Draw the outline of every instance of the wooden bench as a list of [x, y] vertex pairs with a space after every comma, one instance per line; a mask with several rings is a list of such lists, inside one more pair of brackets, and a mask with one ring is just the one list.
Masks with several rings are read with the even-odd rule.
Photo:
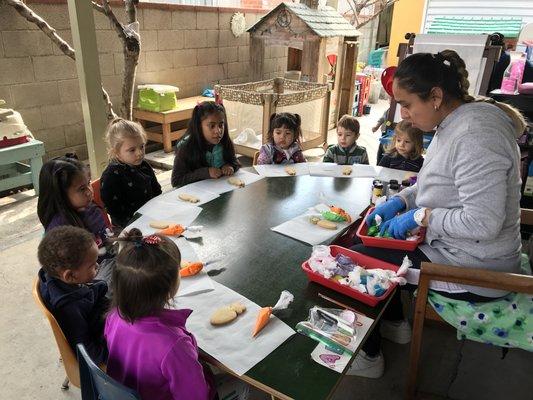
[[[31, 184], [33, 184], [36, 196], [39, 194], [39, 174], [43, 164], [42, 157], [45, 153], [44, 145], [40, 140], [32, 139], [28, 142], [23, 144], [2, 148], [0, 148], [0, 192]], [[29, 160], [30, 164], [22, 163], [26, 160]]]
[[[200, 96], [196, 96], [177, 100], [177, 108], [175, 109], [162, 112], [154, 112], [136, 108], [133, 111], [133, 118], [141, 124], [145, 128], [148, 139], [159, 143], [163, 143], [164, 151], [168, 153], [172, 152], [172, 141], [180, 139], [186, 132], [186, 128], [172, 131], [171, 124], [175, 122], [187, 121], [191, 118], [194, 107], [199, 103], [205, 101], [214, 101], [214, 98]], [[146, 122], [153, 122], [161, 125], [151, 127], [146, 127]]]

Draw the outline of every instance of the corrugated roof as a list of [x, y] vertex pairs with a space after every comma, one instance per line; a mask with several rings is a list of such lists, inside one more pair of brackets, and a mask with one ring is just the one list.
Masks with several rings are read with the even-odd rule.
[[267, 14], [262, 17], [258, 22], [248, 29], [249, 32], [256, 30], [258, 26], [262, 24], [269, 16], [278, 12], [284, 6], [299, 18], [317, 35], [321, 37], [339, 37], [337, 36], [354, 37], [359, 36], [361, 33], [352, 25], [335, 9], [327, 6], [319, 9], [313, 9], [304, 4], [298, 3], [282, 3]]
[[431, 34], [491, 34], [495, 32], [501, 33], [508, 38], [517, 38], [522, 26], [522, 18], [502, 18], [480, 17], [435, 17], [430, 26], [427, 32]]

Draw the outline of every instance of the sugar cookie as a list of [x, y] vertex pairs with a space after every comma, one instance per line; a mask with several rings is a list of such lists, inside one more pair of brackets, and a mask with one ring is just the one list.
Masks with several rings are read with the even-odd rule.
[[229, 306], [225, 306], [218, 309], [211, 315], [210, 322], [213, 325], [223, 325], [228, 323], [232, 321], [237, 318], [237, 312]]
[[352, 171], [352, 167], [348, 166], [344, 166], [342, 170], [342, 174], [347, 176], [350, 175], [351, 175]]
[[317, 225], [323, 228], [333, 230], [337, 229], [337, 225], [334, 223], [330, 221], [322, 219], [317, 222]]
[[232, 303], [229, 307], [233, 310], [238, 314], [240, 315], [241, 314], [246, 310], [246, 306], [239, 302], [234, 302], [236, 303]]
[[151, 221], [149, 224], [149, 226], [155, 229], [165, 229], [169, 227], [170, 225], [170, 223], [166, 221]]
[[235, 177], [231, 177], [227, 180], [229, 184], [239, 187], [244, 187], [245, 185], [244, 181], [243, 181], [240, 179]]
[[288, 166], [286, 167], [285, 168], [285, 172], [289, 175], [293, 176], [296, 175], [296, 169], [294, 167]]
[[195, 196], [185, 193], [181, 193], [177, 196], [180, 200], [192, 203], [197, 203], [201, 200]]

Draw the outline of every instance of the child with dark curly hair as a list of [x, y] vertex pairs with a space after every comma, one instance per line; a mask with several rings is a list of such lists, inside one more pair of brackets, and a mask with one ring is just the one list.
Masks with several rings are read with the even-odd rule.
[[98, 248], [92, 235], [84, 229], [72, 226], [61, 226], [52, 229], [45, 235], [38, 248], [38, 257], [41, 267], [38, 274], [39, 278], [39, 291], [44, 302], [49, 311], [54, 315], [71, 347], [75, 350], [77, 344], [82, 343], [95, 363], [100, 364], [105, 362], [107, 358], [107, 349], [103, 338], [104, 316], [109, 304], [105, 296], [107, 292], [107, 285], [105, 281], [94, 280], [98, 269]]

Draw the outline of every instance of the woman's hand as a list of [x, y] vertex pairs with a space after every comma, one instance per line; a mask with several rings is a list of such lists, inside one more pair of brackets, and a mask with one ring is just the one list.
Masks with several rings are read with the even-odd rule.
[[406, 239], [407, 233], [408, 232], [418, 227], [419, 226], [415, 220], [413, 215], [420, 209], [412, 209], [385, 222], [381, 224], [380, 234], [383, 236], [384, 233], [387, 232], [396, 239]]
[[223, 175], [228, 176], [230, 176], [234, 174], [234, 169], [231, 165], [227, 164], [225, 164], [221, 169]]
[[383, 222], [387, 221], [395, 217], [397, 213], [403, 210], [406, 206], [402, 198], [398, 196], [395, 196], [390, 199], [384, 203], [376, 207], [370, 215], [366, 219], [367, 226], [371, 226], [373, 223], [376, 215], [378, 215], [382, 218]]
[[217, 179], [221, 177], [223, 173], [221, 169], [212, 167], [209, 167], [209, 174], [210, 178], [215, 179]]

